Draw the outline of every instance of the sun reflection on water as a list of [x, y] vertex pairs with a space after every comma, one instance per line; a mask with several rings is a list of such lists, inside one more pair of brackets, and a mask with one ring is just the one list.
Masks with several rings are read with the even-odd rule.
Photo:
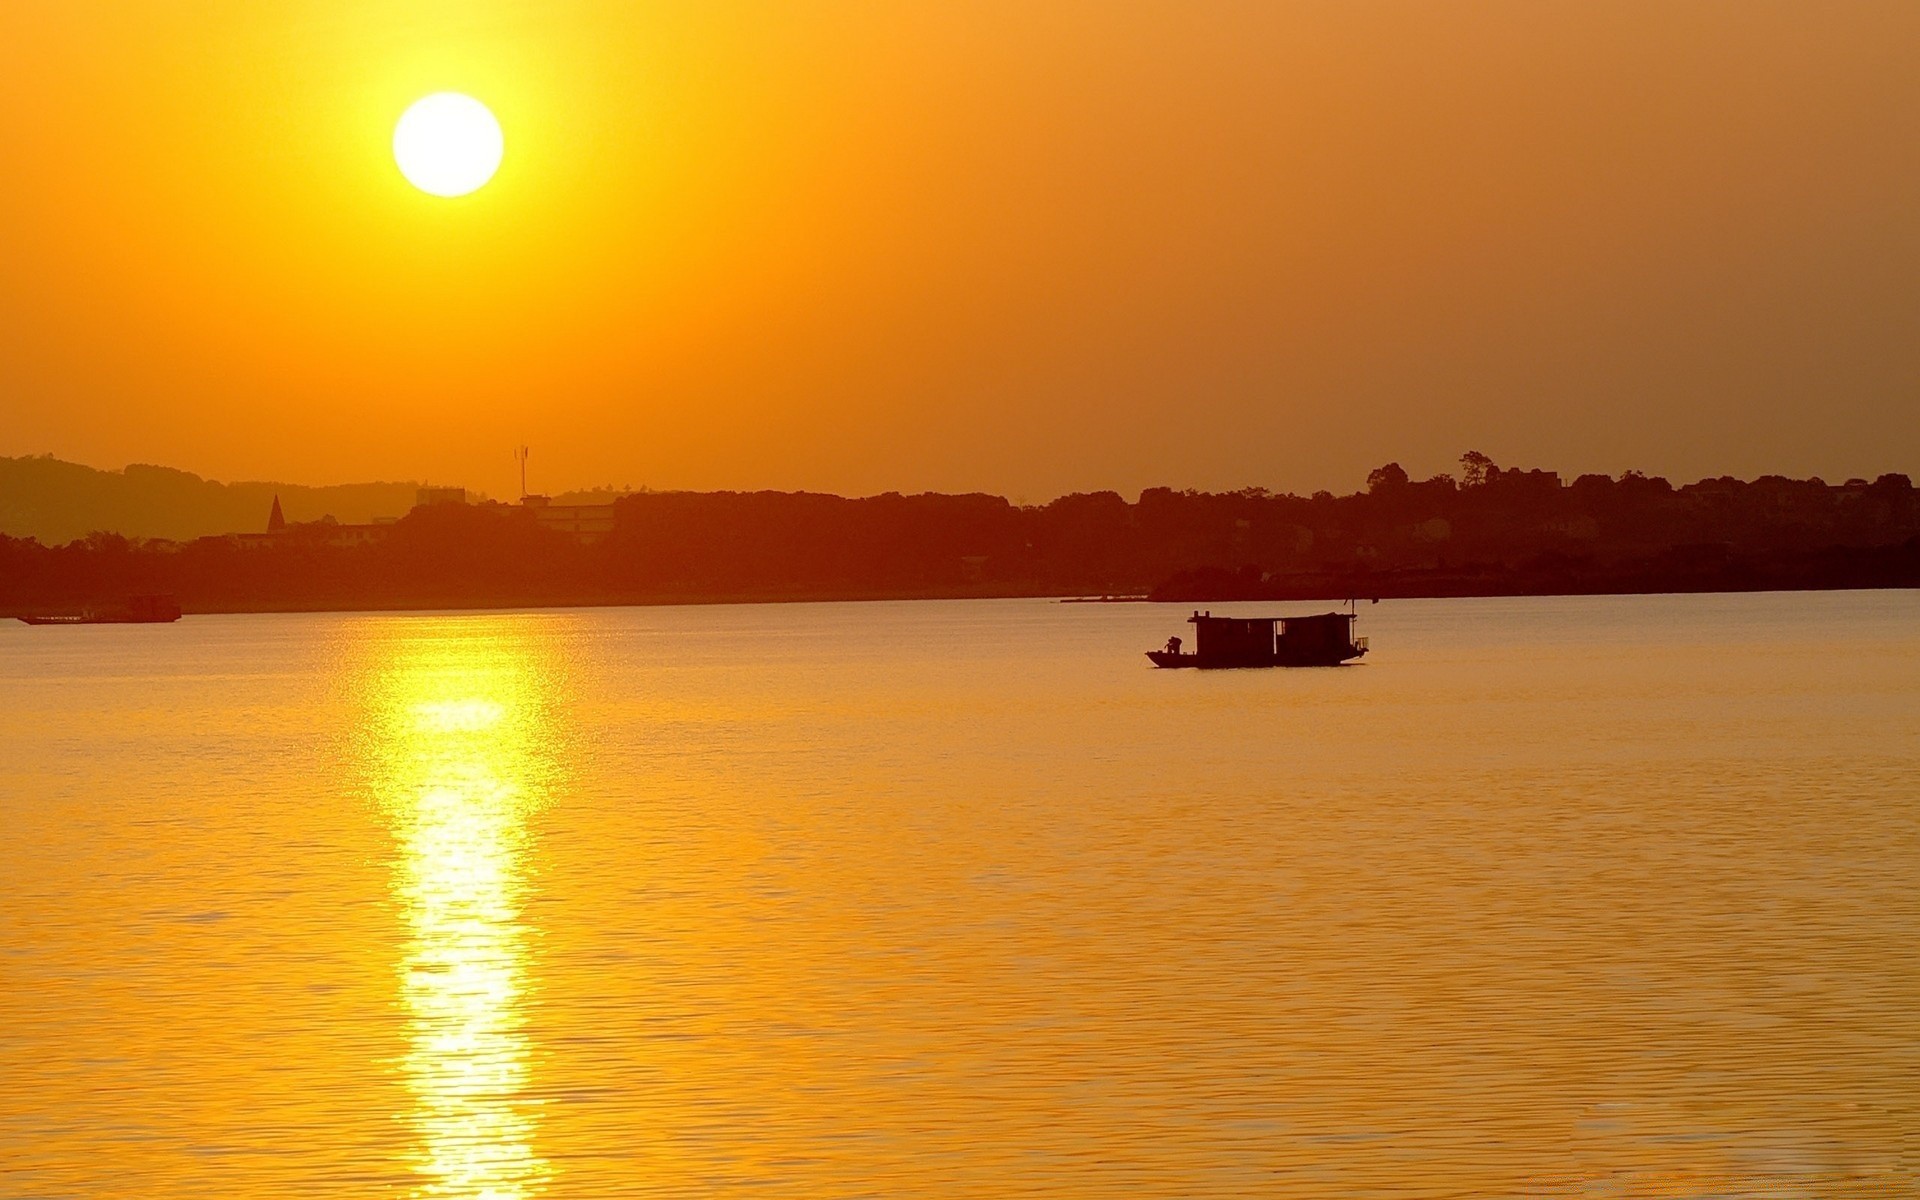
[[419, 1196], [515, 1200], [542, 1192], [550, 1171], [534, 1144], [539, 1111], [530, 1093], [526, 1005], [530, 983], [524, 903], [527, 887], [528, 817], [545, 800], [551, 785], [553, 735], [539, 648], [526, 643], [511, 618], [463, 618], [444, 622], [398, 624], [376, 670], [371, 752], [374, 786], [398, 841], [391, 891], [409, 932], [399, 969], [410, 1044], [401, 1066], [413, 1101], [407, 1117], [419, 1135], [411, 1155]]

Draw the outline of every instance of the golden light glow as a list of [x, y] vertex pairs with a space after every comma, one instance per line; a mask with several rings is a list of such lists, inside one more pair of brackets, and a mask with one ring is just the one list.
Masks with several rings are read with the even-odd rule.
[[[1394, 454], [1418, 474], [1447, 469], [1464, 444], [1576, 472], [1859, 474], [1912, 469], [1920, 431], [1901, 406], [1911, 365], [1907, 272], [1886, 269], [1885, 246], [1909, 244], [1920, 166], [1901, 120], [1920, 75], [1898, 51], [1920, 44], [1920, 5], [1450, 5], [1208, 5], [1028, 3], [755, 6], [482, 0], [0, 5], [0, 326], [9, 332], [0, 454], [173, 464], [216, 479], [444, 479], [500, 494], [518, 484], [502, 447], [531, 442], [551, 491], [619, 481], [661, 488], [990, 491], [1045, 498], [1088, 488], [1350, 488]], [[463, 202], [423, 195], [380, 152], [407, 106], [444, 86], [483, 100], [513, 142], [500, 172]], [[1169, 437], [1201, 415], [1238, 437]], [[1769, 420], [1730, 423], [1726, 396]], [[1353, 438], [1356, 420], [1394, 435]]]
[[500, 125], [490, 110], [478, 100], [460, 93], [445, 92], [432, 94], [414, 103], [403, 113], [394, 130], [393, 153], [403, 175], [418, 189], [441, 197], [456, 197], [476, 190], [493, 178], [503, 157], [504, 141]]
[[414, 1101], [408, 1117], [419, 1135], [412, 1163], [420, 1178], [416, 1196], [511, 1200], [538, 1193], [550, 1171], [533, 1144], [538, 1112], [529, 1096], [529, 1048], [525, 1028], [528, 985], [527, 932], [522, 917], [527, 816], [545, 799], [547, 777], [542, 748], [549, 744], [538, 673], [508, 620], [479, 618], [409, 626], [387, 646], [376, 676], [370, 754], [374, 786], [400, 843], [391, 888], [411, 934], [399, 967], [410, 1042], [403, 1069]]

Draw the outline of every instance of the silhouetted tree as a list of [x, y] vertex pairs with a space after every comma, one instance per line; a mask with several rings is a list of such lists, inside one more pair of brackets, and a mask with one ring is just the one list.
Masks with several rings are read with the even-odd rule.
[[1469, 450], [1461, 456], [1460, 461], [1462, 468], [1462, 484], [1468, 487], [1477, 487], [1487, 482], [1490, 474], [1499, 470], [1490, 456], [1476, 450]]
[[1367, 478], [1367, 489], [1370, 494], [1377, 494], [1405, 487], [1410, 482], [1408, 474], [1397, 462], [1391, 462], [1370, 472]]

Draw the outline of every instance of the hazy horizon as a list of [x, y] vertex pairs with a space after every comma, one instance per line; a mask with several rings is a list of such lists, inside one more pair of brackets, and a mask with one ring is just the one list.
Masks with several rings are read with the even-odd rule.
[[[827, 489], [762, 486], [717, 486], [709, 488], [666, 488], [635, 480], [604, 481], [550, 489], [535, 486], [538, 478], [530, 478], [528, 493], [551, 496], [657, 491], [728, 492], [807, 492], [861, 498], [892, 494], [981, 494], [1001, 496], [1017, 504], [1043, 504], [1075, 494], [1112, 492], [1134, 500], [1144, 491], [1162, 488], [1208, 492], [1227, 492], [1261, 487], [1275, 494], [1307, 497], [1323, 490], [1339, 496], [1367, 491], [1367, 471], [1357, 478], [1317, 487], [1291, 486], [1284, 481], [1252, 480], [1239, 487], [1205, 488], [1185, 480], [1166, 479], [1131, 487], [1093, 485], [1073, 492], [1016, 495], [984, 488], [953, 489], [896, 487], [869, 491], [834, 492]], [[269, 477], [258, 475], [221, 478], [170, 463], [131, 461], [115, 466], [87, 463], [44, 452], [38, 454], [0, 455], [0, 462], [45, 460], [106, 475], [125, 475], [128, 471], [142, 469], [190, 475], [209, 485], [227, 488], [291, 487], [317, 492], [359, 488], [425, 487], [461, 487], [472, 501], [514, 502], [520, 494], [517, 475], [502, 488], [478, 486], [458, 478], [438, 478], [423, 473], [378, 479], [352, 478], [317, 480]], [[1773, 471], [1744, 476], [1727, 470], [1675, 476], [1633, 465], [1610, 471], [1575, 472], [1544, 462], [1504, 461], [1489, 455], [1503, 470], [1547, 470], [1567, 485], [1583, 474], [1597, 474], [1617, 479], [1631, 473], [1666, 479], [1676, 488], [1703, 481], [1731, 477], [1747, 482], [1769, 476], [1839, 485], [1855, 480], [1870, 482], [1887, 473], [1912, 477], [1917, 469], [1796, 475]], [[1415, 482], [1445, 476], [1459, 480], [1462, 474], [1461, 453], [1431, 470], [1407, 470]], [[1399, 465], [1406, 470], [1407, 459], [1388, 457], [1373, 466]]]
[[[582, 480], [562, 486], [544, 486], [537, 473], [530, 474], [528, 492], [547, 495], [641, 491], [817, 492], [854, 498], [892, 493], [986, 494], [1004, 496], [1018, 504], [1042, 504], [1071, 494], [1112, 491], [1131, 498], [1156, 487], [1228, 492], [1250, 487], [1305, 496], [1324, 490], [1338, 495], [1364, 490], [1369, 467], [1353, 478], [1318, 481], [1311, 485], [1267, 478], [1251, 478], [1235, 483], [1205, 486], [1185, 479], [1150, 479], [1127, 487], [1091, 481], [1084, 486], [1062, 491], [993, 489], [989, 487], [920, 487], [908, 485], [853, 489], [742, 483], [678, 488], [633, 478]], [[316, 490], [397, 485], [463, 487], [473, 498], [512, 501], [520, 494], [516, 464], [489, 464], [474, 475], [486, 483], [468, 482], [466, 478], [405, 471], [380, 478], [308, 478], [272, 477], [259, 472], [222, 477], [176, 463], [135, 459], [112, 465], [81, 461], [49, 451], [0, 455], [12, 459], [44, 458], [112, 475], [143, 467], [182, 472], [219, 486], [289, 486]], [[1617, 478], [1629, 472], [1666, 478], [1676, 486], [1729, 476], [1747, 481], [1769, 475], [1797, 479], [1818, 478], [1831, 485], [1852, 479], [1872, 480], [1884, 474], [1920, 475], [1920, 463], [1897, 463], [1874, 470], [1803, 471], [1763, 470], [1746, 473], [1729, 470], [1671, 473], [1629, 463], [1608, 469], [1572, 470], [1549, 462], [1509, 460], [1490, 454], [1502, 468], [1547, 470], [1569, 482], [1586, 473]], [[1398, 462], [1416, 480], [1460, 473], [1459, 453], [1434, 458], [1430, 468], [1410, 465], [1422, 461], [1406, 455], [1383, 454], [1372, 467]]]

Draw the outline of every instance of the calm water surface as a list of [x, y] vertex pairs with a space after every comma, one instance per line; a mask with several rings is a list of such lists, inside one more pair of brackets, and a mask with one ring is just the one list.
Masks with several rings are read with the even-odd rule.
[[1920, 596], [1884, 594], [1391, 602], [1361, 612], [1377, 652], [1358, 668], [1156, 673], [1140, 654], [1184, 628], [1180, 609], [1023, 601], [608, 610], [519, 614], [190, 617], [171, 627], [0, 628], [0, 1194], [11, 1197], [1210, 1196], [1905, 1197], [1920, 1187]]

